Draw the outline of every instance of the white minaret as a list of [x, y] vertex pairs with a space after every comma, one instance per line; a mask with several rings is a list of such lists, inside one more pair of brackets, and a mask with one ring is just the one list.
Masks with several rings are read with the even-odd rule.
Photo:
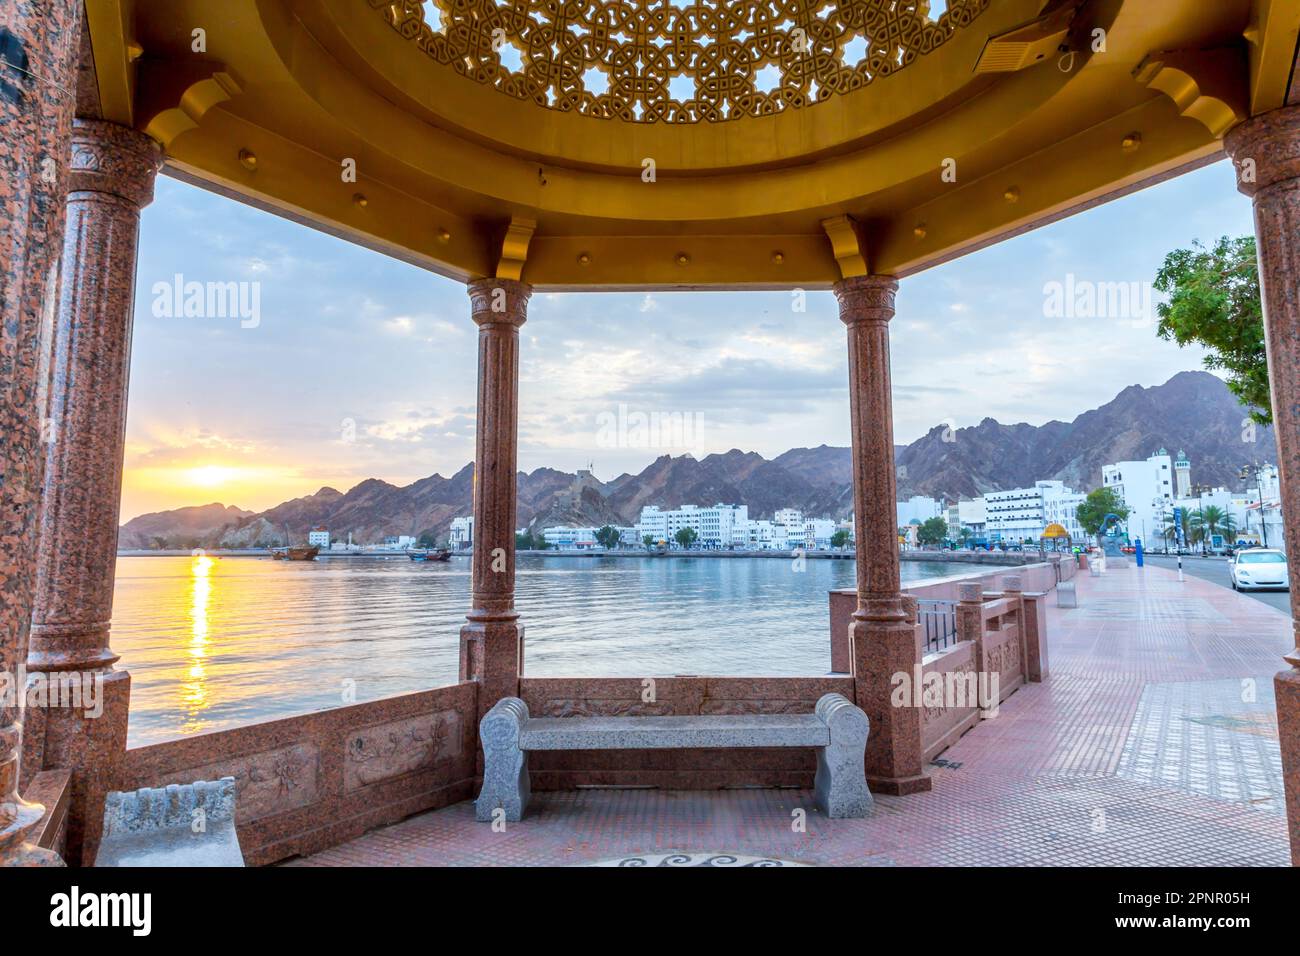
[[1181, 498], [1191, 497], [1190, 469], [1190, 463], [1184, 451], [1180, 450], [1174, 465], [1176, 484], [1176, 497]]

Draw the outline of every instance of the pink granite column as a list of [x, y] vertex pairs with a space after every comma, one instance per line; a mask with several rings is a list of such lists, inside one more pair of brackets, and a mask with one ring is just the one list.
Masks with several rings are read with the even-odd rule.
[[81, 8], [81, 0], [0, 0], [0, 207], [0, 583], [0, 865], [59, 865], [58, 855], [27, 843], [28, 835], [44, 814], [43, 808], [18, 797], [26, 658], [36, 572], [37, 526], [44, 459], [42, 427], [48, 377], [48, 354], [64, 225], [64, 186], [73, 114]]
[[518, 384], [519, 378], [519, 329], [525, 321], [531, 288], [522, 282], [500, 279], [479, 279], [468, 284], [473, 319], [479, 328], [479, 348], [472, 572], [472, 606], [461, 632], [460, 679], [479, 681], [478, 710], [480, 719], [500, 698], [518, 695], [522, 664], [523, 629], [514, 606]]
[[846, 278], [833, 287], [848, 334], [856, 550], [857, 604], [850, 627], [856, 702], [868, 715], [871, 726], [865, 766], [870, 785], [877, 792], [900, 794], [929, 790], [930, 780], [922, 771], [921, 710], [890, 705], [892, 676], [901, 672], [911, 678], [918, 656], [914, 625], [908, 619], [901, 593], [897, 523], [888, 324], [893, 317], [897, 280], [889, 275]]
[[[47, 449], [34, 613], [27, 664], [28, 671], [65, 682], [74, 680], [99, 703], [94, 709], [50, 706], [45, 715], [41, 767], [73, 771], [66, 858], [69, 863], [92, 864], [102, 825], [103, 797], [113, 787], [125, 753], [130, 683], [129, 673], [112, 668], [118, 657], [108, 646], [113, 597], [138, 233], [141, 208], [150, 202], [161, 157], [155, 141], [131, 128], [99, 121], [78, 119], [74, 126], [60, 295], [55, 330], [48, 417], [51, 425]], [[34, 750], [29, 740], [24, 749], [29, 757]], [[28, 736], [37, 725], [28, 719]]]
[[[1237, 167], [1239, 190], [1253, 198], [1272, 407], [1278, 453], [1286, 551], [1293, 562], [1300, 558], [1300, 107], [1290, 107], [1263, 114], [1231, 130], [1224, 145]], [[1284, 658], [1290, 668], [1276, 674], [1275, 687], [1293, 865], [1300, 865], [1300, 603], [1293, 601], [1292, 610], [1297, 648]]]

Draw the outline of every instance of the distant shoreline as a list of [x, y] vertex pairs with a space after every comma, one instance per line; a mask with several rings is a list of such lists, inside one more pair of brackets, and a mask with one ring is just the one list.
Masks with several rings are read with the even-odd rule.
[[[734, 559], [757, 558], [780, 560], [792, 560], [794, 556], [788, 551], [769, 550], [749, 551], [670, 551], [658, 554], [640, 550], [520, 550], [516, 554], [564, 558], [594, 558], [598, 557], [648, 559], [680, 558], [697, 559]], [[908, 551], [900, 555], [901, 561], [970, 564], [1001, 566], [1017, 566], [1046, 560], [1036, 552], [970, 552]], [[349, 559], [408, 559], [406, 551], [373, 552], [321, 552], [317, 557], [324, 560]], [[119, 549], [117, 557], [189, 557], [193, 552], [188, 549]], [[265, 549], [203, 549], [204, 554], [211, 557], [236, 557], [271, 558], [270, 552]], [[854, 551], [808, 550], [803, 556], [810, 559], [854, 561]], [[452, 552], [452, 558], [470, 558], [472, 551]]]

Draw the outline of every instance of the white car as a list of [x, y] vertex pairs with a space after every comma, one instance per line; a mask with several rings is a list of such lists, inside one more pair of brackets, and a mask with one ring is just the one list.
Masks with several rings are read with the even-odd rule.
[[1258, 589], [1289, 590], [1289, 574], [1286, 554], [1278, 549], [1251, 548], [1236, 553], [1228, 563], [1231, 586], [1235, 590], [1254, 590]]

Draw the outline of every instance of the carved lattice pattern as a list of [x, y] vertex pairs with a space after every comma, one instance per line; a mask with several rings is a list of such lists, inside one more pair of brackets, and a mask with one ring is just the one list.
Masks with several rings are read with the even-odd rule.
[[929, 11], [944, 4], [913, 0], [697, 0], [536, 0], [367, 0], [401, 35], [438, 63], [517, 98], [558, 110], [629, 121], [689, 123], [770, 114], [854, 90], [899, 70], [938, 47], [985, 10], [992, 0], [949, 0], [941, 14]]

